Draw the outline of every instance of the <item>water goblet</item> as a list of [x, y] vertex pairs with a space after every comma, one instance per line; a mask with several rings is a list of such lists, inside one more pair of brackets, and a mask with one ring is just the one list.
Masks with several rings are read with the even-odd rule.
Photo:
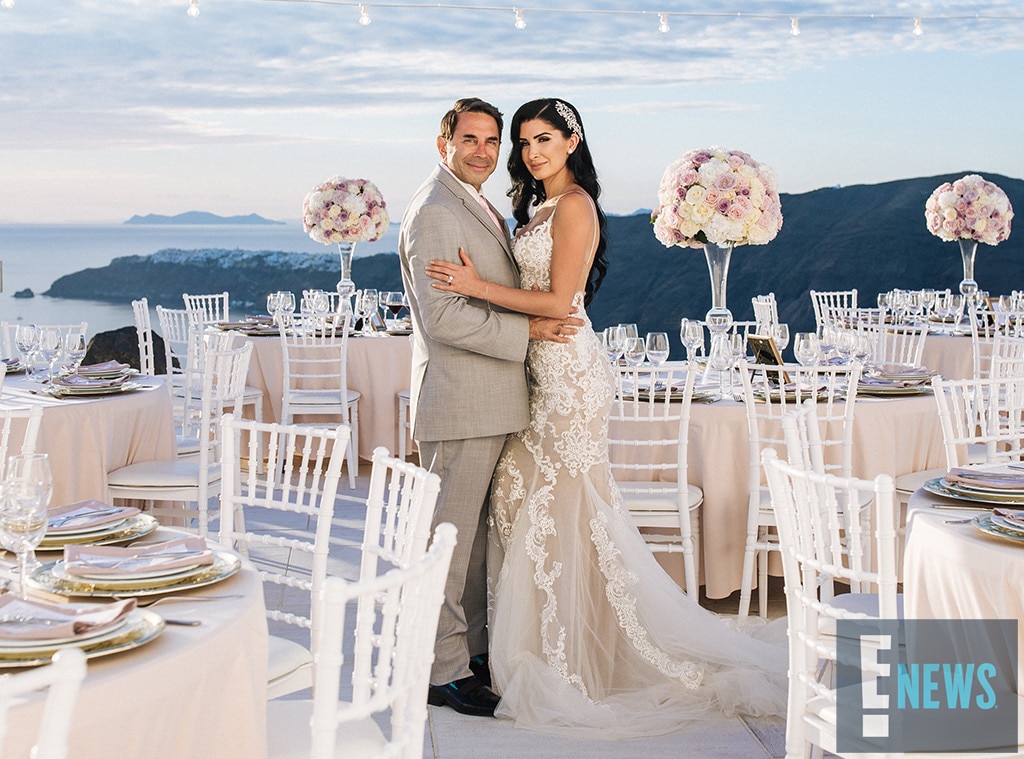
[[39, 331], [39, 344], [38, 351], [41, 356], [48, 365], [48, 383], [53, 381], [54, 367], [61, 353], [61, 334], [59, 330], [54, 328], [44, 328]]
[[65, 342], [64, 348], [66, 369], [72, 374], [77, 372], [87, 352], [87, 348], [84, 335], [78, 334], [73, 335], [69, 335]]
[[617, 325], [625, 330], [625, 337], [639, 337], [637, 326], [635, 323], [621, 323]]
[[377, 329], [373, 318], [378, 316], [378, 291], [373, 288], [367, 288], [362, 291], [359, 301], [360, 305], [360, 312], [363, 321], [362, 330], [362, 335], [371, 335], [376, 334]]
[[857, 339], [857, 332], [853, 330], [840, 330], [837, 339], [835, 347], [837, 352], [844, 363], [849, 363], [851, 360], [856, 347]]
[[920, 291], [921, 304], [922, 303], [923, 314], [926, 318], [932, 313], [935, 307], [937, 293], [935, 289], [931, 288], [925, 288]]
[[698, 348], [703, 348], [704, 344], [704, 328], [702, 324], [699, 320], [689, 319], [684, 318], [681, 322], [681, 341], [686, 348], [688, 360], [693, 360], [696, 356]]
[[646, 336], [646, 354], [649, 361], [655, 366], [661, 366], [668, 358], [670, 349], [668, 335], [664, 332], [648, 332]]
[[830, 359], [832, 352], [836, 349], [836, 345], [838, 338], [838, 330], [830, 325], [826, 324], [821, 326], [817, 335], [820, 348], [826, 360]]
[[810, 367], [816, 365], [819, 360], [820, 353], [822, 349], [817, 333], [809, 332], [801, 332], [795, 334], [793, 351], [795, 357], [800, 365], [806, 367]]
[[[46, 530], [47, 509], [52, 496], [53, 480], [47, 454], [11, 455], [8, 465], [6, 498], [0, 498], [0, 523], [5, 545], [18, 555], [22, 597], [25, 597], [24, 579], [37, 564], [34, 553]], [[7, 508], [11, 510], [8, 523]]]
[[771, 326], [770, 333], [781, 355], [782, 351], [788, 346], [790, 339], [790, 333], [788, 324], [782, 323], [776, 323]]
[[39, 329], [33, 324], [20, 324], [16, 326], [15, 335], [15, 342], [23, 358], [28, 375], [31, 376], [33, 369], [33, 357], [38, 350], [39, 342]]
[[643, 364], [645, 358], [646, 350], [645, 344], [643, 339], [638, 337], [626, 337], [623, 346], [623, 357], [628, 366], [637, 367]]
[[621, 358], [623, 350], [625, 338], [624, 330], [617, 326], [613, 326], [605, 329], [602, 333], [602, 343], [609, 361], [615, 364]]
[[281, 292], [273, 292], [266, 295], [266, 309], [268, 314], [276, 324], [281, 307]]

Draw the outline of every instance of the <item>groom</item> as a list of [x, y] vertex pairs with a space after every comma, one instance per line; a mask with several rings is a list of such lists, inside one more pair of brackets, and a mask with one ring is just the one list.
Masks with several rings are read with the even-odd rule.
[[508, 312], [489, 304], [433, 288], [424, 268], [433, 258], [460, 263], [460, 247], [472, 259], [481, 279], [517, 288], [520, 279], [511, 252], [508, 227], [479, 190], [498, 164], [503, 115], [492, 105], [475, 97], [458, 100], [442, 119], [437, 144], [441, 162], [412, 198], [402, 220], [399, 248], [405, 291], [408, 295], [414, 329], [411, 388], [412, 435], [418, 445], [421, 463], [441, 476], [441, 487], [433, 523], [451, 522], [458, 528], [458, 542], [451, 563], [437, 633], [428, 704], [449, 706], [466, 715], [492, 716], [499, 699], [491, 690], [487, 656], [485, 551], [490, 480], [507, 435], [529, 426], [528, 392], [524, 363], [529, 339], [569, 341], [557, 333], [573, 334], [582, 321], [547, 319]]

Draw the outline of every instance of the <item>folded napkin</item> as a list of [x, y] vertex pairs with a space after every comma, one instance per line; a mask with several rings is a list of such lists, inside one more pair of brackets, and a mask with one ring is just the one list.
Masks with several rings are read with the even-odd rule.
[[1024, 472], [1016, 473], [1001, 471], [994, 471], [971, 468], [958, 468], [950, 468], [945, 476], [947, 483], [965, 485], [990, 489], [1013, 491], [1024, 491]]
[[916, 387], [928, 384], [931, 380], [926, 378], [910, 379], [895, 379], [883, 376], [861, 376], [858, 382], [859, 385], [893, 388], [894, 387]]
[[13, 594], [0, 595], [0, 640], [50, 640], [95, 634], [120, 622], [136, 607], [135, 599], [127, 599], [111, 603], [72, 603], [56, 605], [36, 600], [24, 600]]
[[115, 360], [89, 365], [79, 366], [78, 373], [84, 376], [94, 375], [99, 374], [104, 375], [120, 371], [126, 371], [131, 368], [130, 365], [119, 362]]
[[126, 547], [105, 546], [69, 545], [64, 548], [64, 567], [67, 574], [76, 576], [107, 577], [115, 578], [119, 575], [133, 575], [138, 573], [164, 571], [170, 573], [176, 570], [214, 563], [214, 555], [202, 537], [188, 537], [157, 543]]
[[997, 517], [1003, 520], [1010, 526], [1024, 531], [1024, 511], [1018, 510], [1012, 510], [998, 507], [992, 509], [993, 517]]
[[97, 388], [118, 387], [128, 381], [128, 375], [124, 375], [116, 377], [101, 378], [97, 377], [96, 378], [85, 376], [81, 373], [77, 373], [54, 379], [52, 384], [57, 387], [76, 388]]
[[87, 529], [109, 524], [113, 524], [138, 514], [140, 509], [133, 507], [116, 507], [98, 500], [92, 499], [54, 508], [48, 510], [48, 521], [47, 534], [53, 535], [63, 533], [79, 532]]
[[912, 376], [933, 375], [936, 373], [924, 366], [916, 367], [910, 367], [902, 365], [884, 364], [871, 367], [869, 373], [882, 376], [896, 377], [901, 376]]

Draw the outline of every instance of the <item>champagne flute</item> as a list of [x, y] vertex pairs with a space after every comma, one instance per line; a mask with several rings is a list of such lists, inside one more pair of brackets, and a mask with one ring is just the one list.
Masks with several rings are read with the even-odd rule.
[[668, 335], [664, 332], [648, 332], [646, 336], [646, 354], [649, 361], [655, 366], [661, 366], [668, 358], [670, 349]]
[[623, 356], [628, 366], [637, 367], [643, 364], [645, 357], [646, 350], [644, 340], [638, 337], [626, 337], [623, 346]]
[[808, 367], [818, 364], [821, 347], [819, 339], [817, 334], [812, 332], [801, 332], [795, 334], [794, 341], [794, 355], [798, 362], [801, 366]]

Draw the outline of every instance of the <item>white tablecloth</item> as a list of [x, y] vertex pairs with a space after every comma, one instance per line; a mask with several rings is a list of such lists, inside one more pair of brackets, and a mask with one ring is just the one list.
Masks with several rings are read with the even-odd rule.
[[[361, 458], [369, 459], [375, 447], [383, 446], [393, 453], [397, 450], [398, 392], [409, 389], [411, 373], [411, 338], [407, 336], [386, 336], [382, 337], [351, 337], [348, 342], [347, 383], [349, 389], [358, 391], [361, 395], [359, 403], [359, 451]], [[247, 381], [248, 385], [262, 389], [264, 393], [263, 421], [280, 421], [283, 386], [283, 368], [280, 341], [276, 336], [250, 338], [254, 348]], [[309, 421], [304, 417], [298, 421]]]
[[948, 379], [970, 379], [973, 375], [973, 357], [972, 340], [969, 335], [947, 335], [931, 333], [926, 339], [922, 360], [923, 365], [938, 372]]
[[[267, 630], [262, 585], [256, 572], [247, 564], [238, 574], [221, 583], [192, 591], [193, 595], [243, 594], [242, 598], [200, 602], [176, 601], [155, 606], [152, 610], [170, 618], [200, 619], [201, 626], [168, 626], [158, 638], [135, 650], [90, 660], [76, 707], [70, 738], [69, 759], [195, 759], [199, 757], [241, 757], [257, 759], [266, 755], [266, 726]], [[38, 699], [15, 708], [10, 712], [3, 757], [27, 757], [42, 706]]]
[[[134, 382], [150, 388], [116, 395], [92, 398], [59, 399], [38, 393], [42, 385], [19, 374], [5, 378], [0, 395], [0, 406], [7, 408], [40, 405], [44, 408], [37, 446], [38, 452], [48, 454], [54, 479], [51, 507], [93, 498], [108, 501], [106, 474], [131, 463], [175, 458], [176, 447], [170, 397], [162, 377], [139, 376]], [[12, 444], [7, 453], [15, 452]], [[19, 451], [20, 437], [16, 440]]]

